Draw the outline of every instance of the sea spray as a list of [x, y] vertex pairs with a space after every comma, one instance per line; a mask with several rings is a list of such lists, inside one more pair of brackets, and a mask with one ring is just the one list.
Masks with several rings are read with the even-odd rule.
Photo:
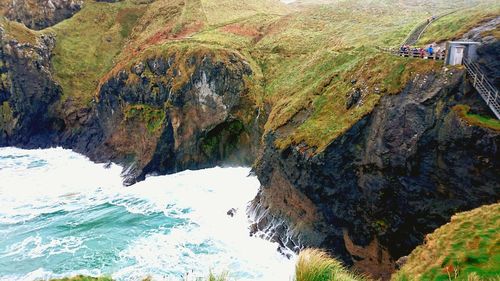
[[[255, 195], [259, 186], [258, 179], [248, 176], [249, 168], [216, 168], [197, 171], [189, 171], [167, 176], [149, 177], [144, 181], [129, 187], [122, 186], [121, 166], [96, 164], [78, 154], [59, 148], [39, 150], [25, 150], [13, 148], [0, 148], [0, 250], [0, 280], [26, 280], [45, 279], [79, 274], [100, 275], [109, 275], [118, 280], [137, 280], [149, 276], [156, 280], [182, 280], [182, 276], [188, 272], [198, 276], [206, 276], [211, 268], [214, 272], [229, 271], [232, 280], [289, 280], [293, 269], [293, 260], [286, 259], [276, 251], [278, 245], [249, 235], [248, 222], [245, 210], [249, 202]], [[234, 216], [227, 215], [227, 210], [236, 209]]]

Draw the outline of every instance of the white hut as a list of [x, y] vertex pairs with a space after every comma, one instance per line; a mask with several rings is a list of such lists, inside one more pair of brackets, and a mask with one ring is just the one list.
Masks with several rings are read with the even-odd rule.
[[474, 62], [477, 58], [477, 48], [482, 44], [478, 42], [462, 41], [451, 41], [446, 44], [447, 55], [446, 53], [445, 64], [450, 65], [459, 65], [463, 64], [463, 59], [467, 59]]

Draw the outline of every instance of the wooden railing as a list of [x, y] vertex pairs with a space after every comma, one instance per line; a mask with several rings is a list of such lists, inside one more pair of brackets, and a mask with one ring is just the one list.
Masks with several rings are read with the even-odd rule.
[[425, 59], [438, 60], [445, 60], [446, 56], [446, 52], [441, 52], [443, 51], [436, 52], [431, 55], [426, 51], [425, 50], [423, 55], [421, 54], [419, 49], [415, 50], [404, 51], [400, 49], [392, 48], [381, 47], [377, 47], [379, 50], [388, 53], [399, 56]]
[[498, 91], [495, 86], [490, 83], [487, 78], [481, 70], [479, 66], [467, 59], [464, 59], [464, 64], [466, 68], [467, 73], [470, 77], [473, 86], [479, 93], [486, 103], [490, 108], [498, 119], [500, 119], [500, 97]]
[[[467, 73], [470, 77], [472, 84], [498, 119], [500, 120], [500, 97], [497, 89], [493, 84], [489, 82], [487, 78], [481, 70], [479, 66], [468, 59], [464, 58], [463, 63], [466, 68]], [[455, 10], [451, 12], [445, 13], [417, 25], [401, 44], [401, 46], [412, 46], [417, 43], [430, 24], [440, 18], [456, 12]], [[440, 52], [431, 56], [427, 53], [423, 56], [419, 52], [411, 50], [407, 51], [403, 51], [399, 49], [394, 48], [378, 47], [379, 50], [395, 55], [406, 57], [441, 60], [444, 60], [446, 56], [446, 52]]]

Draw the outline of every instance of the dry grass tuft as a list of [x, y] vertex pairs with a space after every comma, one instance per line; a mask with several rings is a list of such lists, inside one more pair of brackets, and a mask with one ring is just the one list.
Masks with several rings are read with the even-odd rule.
[[351, 273], [346, 269], [345, 269], [341, 263], [331, 257], [323, 251], [315, 249], [306, 249], [301, 252], [298, 259], [295, 270], [296, 276], [295, 281], [360, 281], [367, 280], [363, 277], [357, 276]]

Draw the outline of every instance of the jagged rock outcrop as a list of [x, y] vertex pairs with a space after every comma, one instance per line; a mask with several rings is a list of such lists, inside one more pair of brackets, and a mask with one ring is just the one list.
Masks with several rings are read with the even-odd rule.
[[39, 30], [54, 25], [59, 22], [72, 16], [81, 9], [84, 0], [4, 0], [7, 2], [3, 4], [3, 12], [6, 17], [11, 20], [23, 23], [28, 27], [35, 30]]
[[479, 60], [477, 62], [494, 86], [500, 89], [500, 42], [497, 37], [493, 34], [500, 24], [500, 15], [470, 30], [462, 36], [461, 40], [481, 42], [482, 44], [478, 49]]
[[86, 105], [71, 96], [62, 97], [62, 89], [53, 79], [50, 71], [52, 50], [56, 39], [48, 33], [38, 34], [16, 25], [10, 25], [11, 32], [23, 32], [27, 35], [21, 43], [0, 28], [0, 146], [40, 147], [61, 146], [73, 149], [88, 156], [96, 162], [114, 161], [125, 166], [125, 183], [130, 184], [143, 179], [148, 174], [163, 174], [224, 164], [252, 165], [260, 139], [263, 118], [256, 119], [255, 103], [248, 94], [251, 88], [245, 79], [252, 75], [252, 70], [242, 57], [230, 51], [201, 48], [185, 52], [174, 50], [144, 58], [123, 68], [103, 80], [96, 97]]
[[34, 42], [19, 42], [14, 39], [8, 39], [4, 31], [0, 26], [0, 146], [14, 145], [28, 147], [45, 147], [54, 139], [54, 135], [57, 130], [58, 119], [50, 109], [61, 95], [61, 89], [53, 80], [50, 71], [50, 56], [55, 43], [54, 37], [50, 35], [43, 35], [33, 38]]
[[424, 236], [443, 224], [456, 212], [468, 210], [487, 203], [493, 203], [500, 199], [500, 132], [471, 126], [460, 119], [452, 108], [458, 100], [466, 100], [469, 90], [464, 80], [463, 71], [453, 70], [416, 77], [409, 83], [401, 94], [385, 96], [373, 112], [358, 122], [342, 136], [336, 139], [322, 152], [315, 155], [303, 144], [289, 147], [281, 151], [274, 144], [275, 137], [272, 132], [265, 137], [265, 144], [255, 170], [263, 186], [249, 210], [255, 221], [254, 232], [280, 242], [283, 246], [294, 249], [306, 246], [326, 248], [345, 262], [382, 279], [387, 279], [394, 268], [394, 261], [407, 254], [423, 241]]
[[150, 173], [171, 173], [187, 169], [202, 168], [224, 163], [251, 164], [254, 159], [253, 152], [259, 144], [259, 127], [255, 122], [255, 112], [247, 94], [249, 90], [244, 78], [252, 74], [252, 70], [246, 62], [236, 54], [223, 51], [216, 53], [208, 51], [185, 54], [172, 53], [148, 58], [135, 63], [127, 70], [121, 70], [103, 83], [92, 111], [86, 116], [80, 133], [66, 135], [64, 143], [98, 161], [113, 161], [127, 165], [127, 184], [132, 183]]

